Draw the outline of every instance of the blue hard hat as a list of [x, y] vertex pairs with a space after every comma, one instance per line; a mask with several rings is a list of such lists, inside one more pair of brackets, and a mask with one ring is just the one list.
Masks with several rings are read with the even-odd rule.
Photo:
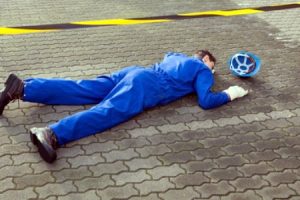
[[233, 75], [240, 77], [251, 77], [255, 75], [259, 72], [261, 65], [261, 59], [256, 55], [250, 52], [243, 51], [239, 51], [241, 52], [236, 53], [230, 57], [230, 58], [228, 61], [228, 65], [230, 70]]

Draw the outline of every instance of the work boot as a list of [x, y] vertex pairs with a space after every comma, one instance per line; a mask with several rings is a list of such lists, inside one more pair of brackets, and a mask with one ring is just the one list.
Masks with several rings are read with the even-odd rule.
[[57, 149], [58, 145], [56, 136], [55, 135], [51, 129], [47, 127], [43, 128], [35, 128], [35, 127], [30, 129], [30, 137], [33, 144], [37, 146], [39, 154], [46, 162], [51, 163], [55, 161], [57, 156], [55, 149]]
[[10, 74], [5, 83], [5, 87], [3, 91], [0, 94], [0, 116], [1, 116], [6, 105], [10, 102], [17, 99], [21, 99], [23, 97], [24, 91], [24, 82], [14, 74]]

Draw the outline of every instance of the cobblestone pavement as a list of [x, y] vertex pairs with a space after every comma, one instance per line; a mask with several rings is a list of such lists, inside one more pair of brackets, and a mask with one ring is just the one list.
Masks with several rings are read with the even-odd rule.
[[[91, 107], [89, 106], [48, 106], [19, 102], [11, 103], [0, 119], [0, 199], [45, 199], [49, 200], [74, 199], [147, 199], [209, 199], [214, 200], [237, 199], [300, 199], [300, 67], [300, 36], [299, 9], [292, 9], [242, 16], [183, 20], [167, 23], [80, 29], [57, 32], [0, 37], [0, 83], [3, 84], [7, 74], [13, 72], [22, 77], [59, 77], [79, 79], [89, 78], [134, 64], [147, 65], [159, 61], [167, 51], [178, 51], [190, 54], [196, 49], [205, 48], [210, 49], [218, 59], [215, 90], [220, 90], [236, 84], [250, 89], [251, 93], [246, 97], [216, 109], [205, 111], [196, 105], [196, 96], [191, 95], [168, 105], [149, 110], [131, 120], [105, 132], [69, 144], [58, 150], [58, 160], [50, 165], [43, 162], [29, 139], [28, 130], [35, 126], [44, 126], [72, 113]], [[10, 0], [0, 0], [0, 25], [7, 26], [46, 24], [99, 19], [153, 16], [186, 12], [270, 5], [281, 3], [292, 3], [295, 1], [205, 0], [200, 1], [154, 0], [85, 1], [71, 0], [54, 1], [46, 0], [35, 1]], [[254, 52], [262, 58], [263, 65], [260, 73], [254, 78], [243, 80], [231, 76], [226, 68], [226, 61], [231, 54], [243, 49]]]

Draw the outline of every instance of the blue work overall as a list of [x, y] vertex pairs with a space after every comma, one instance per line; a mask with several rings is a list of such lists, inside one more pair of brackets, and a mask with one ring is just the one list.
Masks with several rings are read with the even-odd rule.
[[165, 55], [164, 60], [149, 67], [132, 66], [124, 68], [110, 75], [106, 75], [100, 76], [94, 79], [85, 80], [52, 79], [36, 78], [32, 78], [24, 80], [25, 84], [23, 101], [40, 103], [50, 105], [72, 105], [95, 104], [92, 108], [72, 115], [62, 119], [55, 123], [49, 126], [57, 137], [59, 146], [75, 140], [94, 134], [99, 133], [116, 125], [128, 120], [146, 109], [159, 105], [163, 105], [193, 92], [197, 92], [199, 105], [205, 109], [213, 108], [224, 104], [229, 101], [228, 95], [223, 92], [212, 92], [211, 89], [214, 81], [212, 72], [201, 60], [184, 54], [171, 52]]

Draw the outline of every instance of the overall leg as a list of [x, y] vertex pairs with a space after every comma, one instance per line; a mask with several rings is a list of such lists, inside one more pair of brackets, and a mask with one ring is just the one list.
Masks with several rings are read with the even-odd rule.
[[135, 70], [132, 72], [127, 74], [108, 95], [104, 100], [97, 105], [86, 111], [80, 112], [65, 118], [56, 123], [49, 126], [53, 131], [57, 137], [59, 145], [62, 145], [75, 140], [94, 134], [101, 132], [125, 121], [142, 112], [144, 108], [148, 108], [158, 104], [161, 94], [160, 87], [155, 85], [159, 84], [156, 76], [148, 71], [142, 70]]
[[144, 108], [148, 108], [158, 104], [159, 103], [162, 92], [160, 88], [158, 79], [153, 73], [149, 73], [149, 71], [140, 69], [136, 69], [126, 75], [111, 91], [99, 104], [86, 111], [80, 112], [65, 118], [45, 128], [32, 128], [30, 133], [32, 142], [38, 146], [38, 151], [44, 160], [51, 163], [56, 159], [56, 154], [55, 150], [56, 144], [59, 146], [84, 137], [101, 132], [125, 121], [138, 114], [144, 110]]
[[24, 101], [40, 103], [54, 105], [73, 105], [92, 104], [96, 104], [100, 102], [111, 90], [115, 85], [111, 78], [107, 76], [101, 76], [94, 79], [88, 80], [77, 80], [79, 81], [64, 79], [52, 79], [36, 78], [28, 79], [24, 80], [24, 94], [23, 99]]

